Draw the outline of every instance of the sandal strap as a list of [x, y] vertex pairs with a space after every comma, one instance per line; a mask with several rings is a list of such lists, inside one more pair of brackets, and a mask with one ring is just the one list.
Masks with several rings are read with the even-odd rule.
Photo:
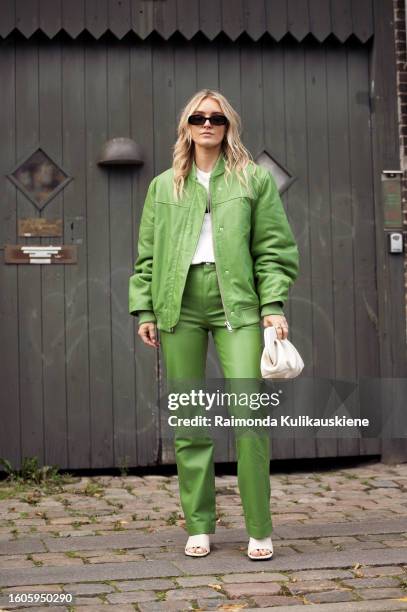
[[271, 551], [269, 552], [273, 552], [273, 546], [272, 541], [270, 536], [267, 537], [262, 539], [258, 539], [251, 537], [250, 538], [248, 546], [248, 551], [250, 554], [253, 550], [260, 549], [266, 549]]
[[197, 535], [193, 535], [189, 536], [187, 543], [185, 547], [186, 548], [197, 547], [201, 547], [207, 549], [205, 550], [209, 550], [209, 546], [210, 544], [209, 539], [209, 535], [205, 534], [195, 534]]

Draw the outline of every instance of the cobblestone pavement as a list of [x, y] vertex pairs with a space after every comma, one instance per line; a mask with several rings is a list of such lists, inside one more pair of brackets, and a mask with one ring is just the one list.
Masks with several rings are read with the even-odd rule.
[[[271, 561], [253, 562], [246, 557], [247, 542], [236, 476], [216, 477], [218, 518], [217, 531], [211, 541], [211, 554], [204, 558], [188, 558], [183, 553], [186, 537], [179, 500], [176, 476], [112, 476], [77, 478], [75, 483], [64, 486], [62, 493], [50, 495], [19, 494], [7, 499], [0, 495], [0, 608], [34, 610], [83, 610], [89, 612], [104, 610], [149, 612], [195, 610], [266, 610], [295, 612], [309, 606], [318, 612], [407, 610], [407, 464], [388, 466], [375, 462], [365, 462], [350, 468], [271, 475], [274, 557]], [[32, 603], [32, 594], [48, 596], [50, 605]], [[72, 594], [72, 601], [67, 603], [66, 594]]]

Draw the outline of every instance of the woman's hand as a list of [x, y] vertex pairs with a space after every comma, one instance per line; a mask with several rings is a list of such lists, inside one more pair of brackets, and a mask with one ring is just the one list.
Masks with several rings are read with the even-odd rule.
[[138, 334], [141, 338], [143, 342], [149, 346], [156, 347], [156, 349], [159, 345], [159, 342], [157, 338], [157, 330], [155, 322], [146, 322], [141, 324], [140, 323], [138, 330]]
[[288, 324], [284, 315], [275, 315], [271, 314], [263, 317], [263, 326], [266, 327], [273, 326], [276, 328], [277, 336], [279, 340], [286, 339], [288, 336]]

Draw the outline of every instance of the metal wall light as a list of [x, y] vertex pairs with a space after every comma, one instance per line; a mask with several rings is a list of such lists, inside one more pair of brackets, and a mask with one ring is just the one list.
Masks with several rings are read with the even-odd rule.
[[125, 137], [117, 137], [106, 141], [103, 146], [97, 163], [100, 165], [142, 165], [144, 162], [142, 150], [140, 146], [133, 139]]

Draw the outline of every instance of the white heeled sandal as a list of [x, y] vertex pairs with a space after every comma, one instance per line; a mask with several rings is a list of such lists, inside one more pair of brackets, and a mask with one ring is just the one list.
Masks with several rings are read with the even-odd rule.
[[[270, 536], [262, 539], [257, 539], [250, 537], [248, 546], [247, 555], [251, 560], [260, 561], [271, 559], [273, 555], [273, 546], [272, 541]], [[253, 551], [260, 549], [266, 549], [270, 551], [268, 554], [258, 555], [252, 555]]]
[[[210, 548], [209, 535], [205, 534], [198, 534], [189, 536], [188, 540], [185, 547], [185, 553], [187, 556], [198, 557], [204, 557], [210, 553]], [[203, 552], [194, 552], [190, 550], [192, 548], [199, 548], [203, 549]]]

